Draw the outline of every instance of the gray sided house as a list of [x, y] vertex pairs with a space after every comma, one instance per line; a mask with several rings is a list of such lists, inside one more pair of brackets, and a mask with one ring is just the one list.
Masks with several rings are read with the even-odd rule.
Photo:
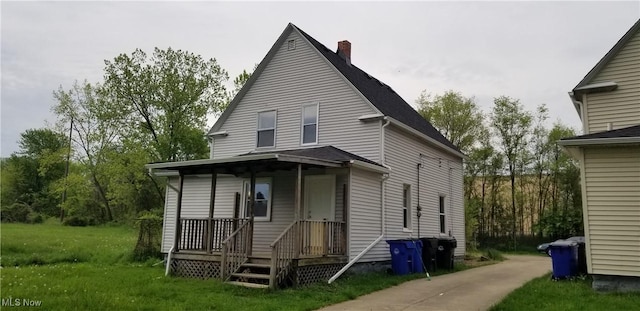
[[314, 282], [334, 278], [351, 267], [377, 265], [390, 262], [390, 252], [385, 240], [450, 235], [459, 239], [455, 256], [463, 256], [465, 243], [462, 164], [463, 154], [388, 86], [357, 67], [351, 60], [351, 44], [347, 41], [339, 41], [337, 52], [333, 52], [294, 25], [289, 24], [227, 109], [208, 133], [211, 148], [210, 159], [146, 165], [154, 174], [168, 176], [162, 247], [170, 262], [169, 267], [174, 274], [206, 278], [213, 277], [238, 284], [262, 287], [274, 287]]
[[583, 213], [585, 231], [587, 264], [588, 272], [593, 275], [593, 287], [597, 289], [632, 290], [640, 290], [640, 19], [632, 27], [569, 94], [582, 120], [584, 135], [564, 139], [559, 142], [572, 156], [580, 162], [581, 170]]

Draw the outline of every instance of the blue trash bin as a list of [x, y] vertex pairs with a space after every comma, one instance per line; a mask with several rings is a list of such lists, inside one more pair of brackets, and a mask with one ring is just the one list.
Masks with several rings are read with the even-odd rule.
[[392, 269], [395, 275], [402, 275], [419, 272], [423, 272], [422, 255], [422, 241], [418, 240], [387, 240], [392, 258]]
[[574, 241], [558, 241], [550, 244], [551, 254], [552, 259], [553, 277], [555, 279], [565, 279], [577, 275], [578, 251], [578, 244]]

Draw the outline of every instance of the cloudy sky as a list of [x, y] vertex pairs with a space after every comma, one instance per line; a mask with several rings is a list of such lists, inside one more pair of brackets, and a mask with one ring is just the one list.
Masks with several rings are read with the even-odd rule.
[[52, 92], [60, 87], [69, 89], [74, 80], [101, 81], [105, 59], [112, 59], [120, 53], [132, 53], [137, 47], [149, 52], [155, 47], [187, 50], [214, 59], [233, 76], [259, 62], [290, 21], [330, 48], [335, 49], [338, 41], [346, 39], [352, 42], [352, 62], [392, 87], [411, 105], [424, 89], [437, 95], [452, 89], [473, 97], [484, 111], [489, 112], [494, 96], [507, 95], [519, 99], [530, 110], [543, 103], [549, 107], [552, 122], [559, 121], [578, 129], [580, 122], [567, 94], [632, 25], [640, 16], [640, 1], [613, 2], [377, 2], [119, 2], [1, 2], [1, 157], [16, 151], [19, 134], [27, 129], [43, 127], [56, 123], [51, 108], [54, 103]]

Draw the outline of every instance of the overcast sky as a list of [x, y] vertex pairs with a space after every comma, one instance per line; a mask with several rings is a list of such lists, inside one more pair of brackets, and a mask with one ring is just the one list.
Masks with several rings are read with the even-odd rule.
[[19, 134], [29, 128], [39, 128], [56, 123], [51, 108], [54, 103], [52, 92], [60, 87], [69, 89], [75, 79], [101, 82], [105, 59], [112, 59], [120, 53], [132, 53], [137, 47], [149, 52], [155, 47], [187, 50], [218, 61], [233, 77], [261, 60], [290, 21], [334, 51], [339, 40], [351, 41], [353, 63], [390, 86], [412, 105], [423, 89], [438, 95], [450, 89], [472, 96], [485, 112], [490, 112], [494, 96], [507, 95], [519, 99], [530, 110], [543, 103], [549, 107], [551, 119], [579, 129], [580, 121], [567, 94], [640, 17], [640, 1], [616, 2], [368, 2], [324, 2], [320, 3], [264, 2], [254, 3], [202, 2], [1, 2], [1, 157], [16, 151]]

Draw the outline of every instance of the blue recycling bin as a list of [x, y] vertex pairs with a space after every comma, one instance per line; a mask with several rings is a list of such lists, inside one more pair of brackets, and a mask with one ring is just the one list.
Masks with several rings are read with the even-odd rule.
[[412, 273], [423, 272], [422, 253], [422, 241], [418, 240], [388, 240], [386, 241], [389, 245], [392, 261], [392, 269], [395, 275], [403, 275]]
[[574, 241], [559, 241], [550, 244], [551, 254], [552, 259], [553, 277], [555, 279], [565, 279], [577, 275], [578, 259], [578, 244]]

